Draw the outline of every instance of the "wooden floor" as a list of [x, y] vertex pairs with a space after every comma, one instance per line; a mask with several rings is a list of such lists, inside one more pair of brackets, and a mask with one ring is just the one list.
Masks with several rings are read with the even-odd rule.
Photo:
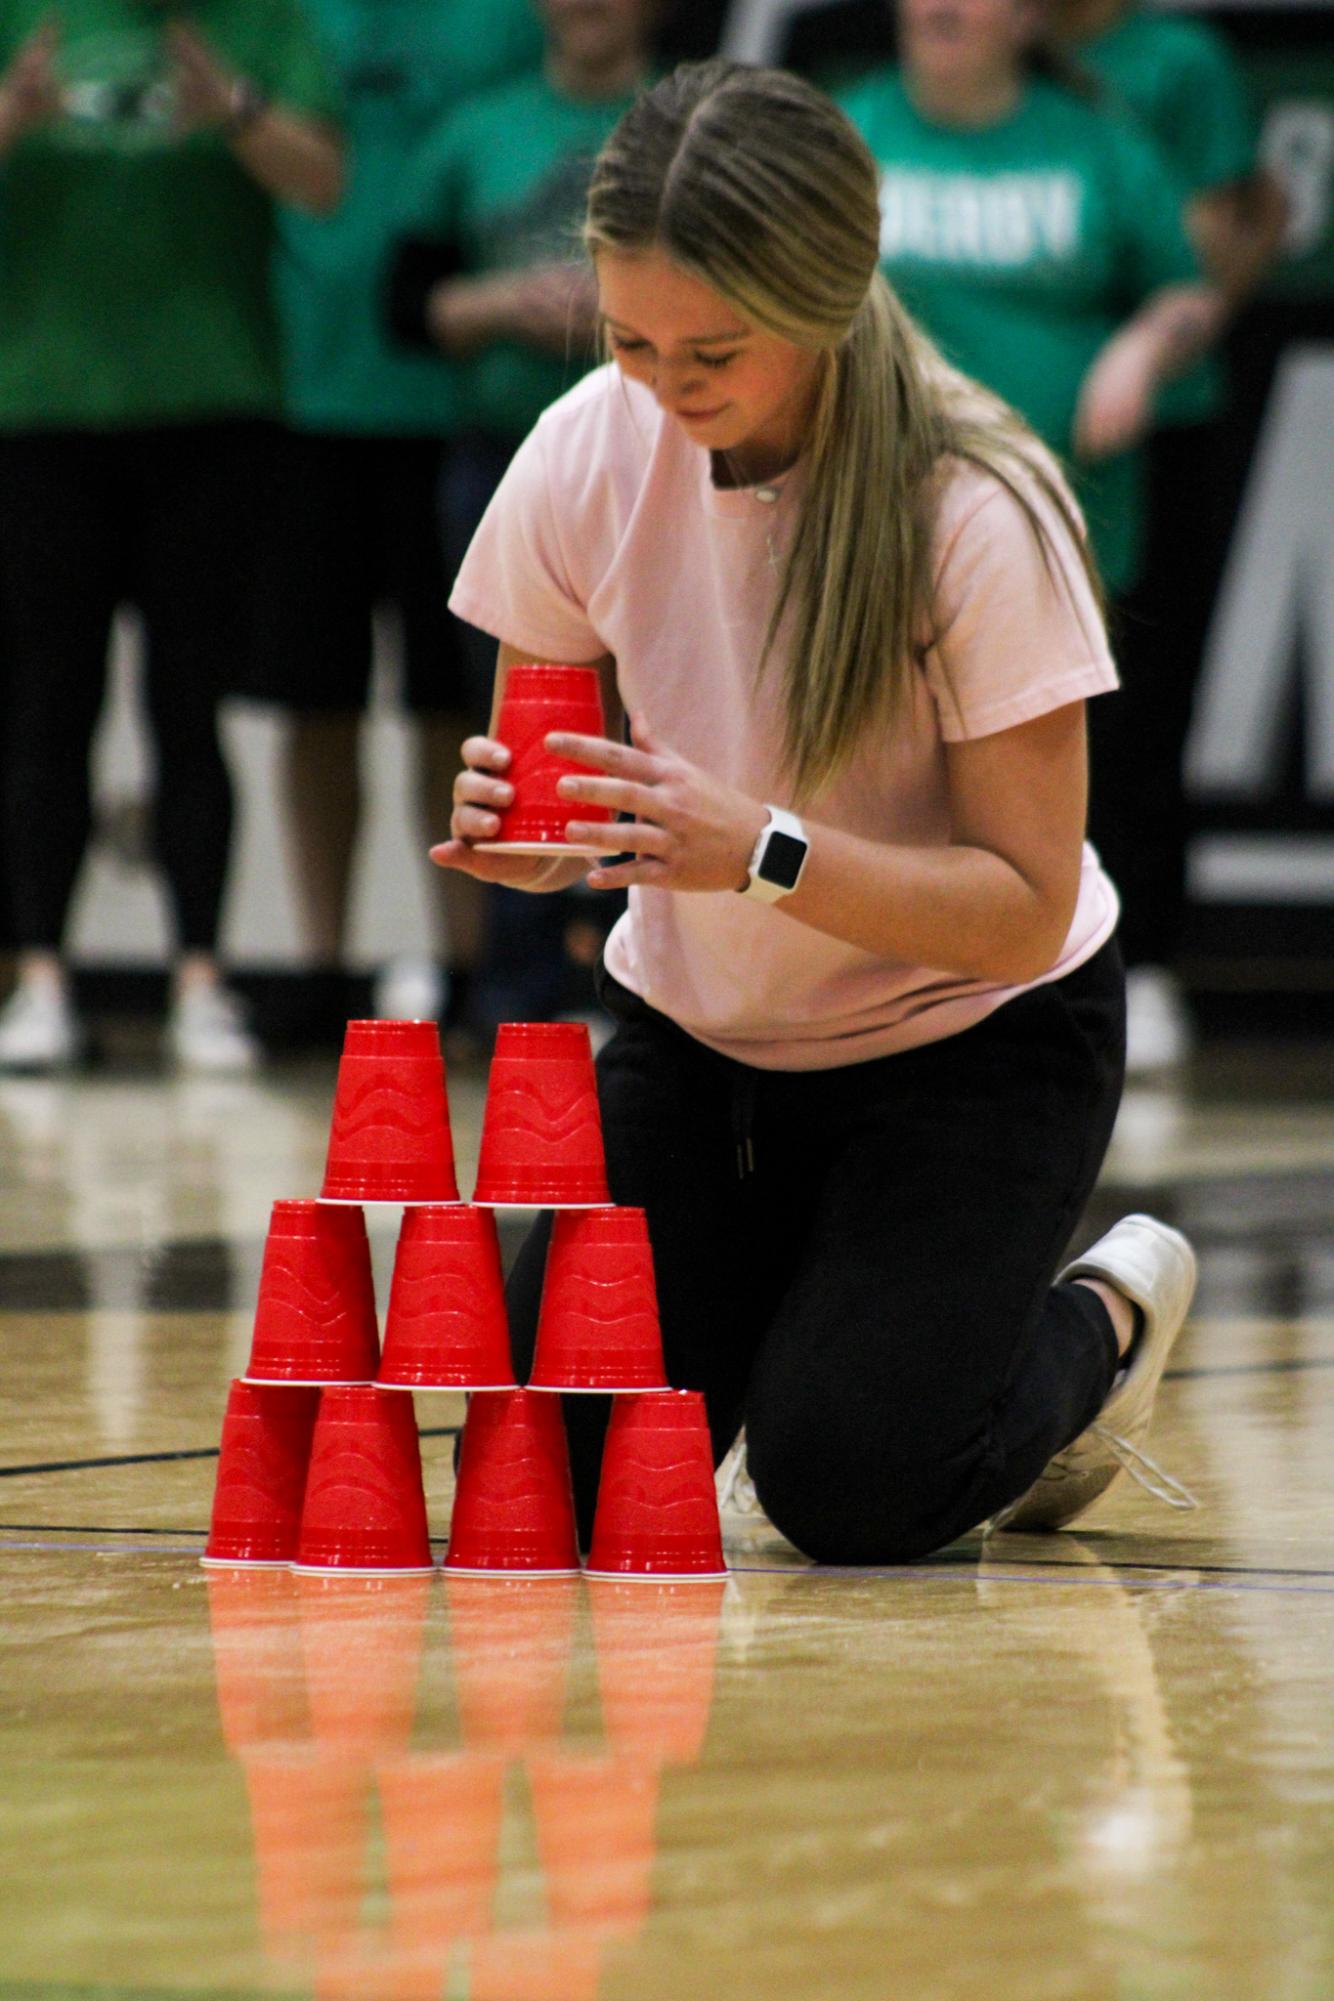
[[[153, 1072], [0, 1083], [0, 1567], [0, 1996], [301, 1996], [488, 2001], [855, 2001], [1330, 2001], [1334, 1972], [1334, 1055], [1237, 1048], [1211, 1051], [1181, 1095], [1130, 1097], [1085, 1238], [1123, 1209], [1151, 1207], [1188, 1231], [1202, 1255], [1199, 1301], [1160, 1399], [1151, 1450], [1201, 1498], [1198, 1513], [1171, 1513], [1124, 1481], [1076, 1535], [974, 1538], [911, 1570], [810, 1570], [768, 1530], [728, 1521], [732, 1577], [717, 1588], [294, 1579], [285, 1573], [206, 1573], [199, 1564], [227, 1383], [244, 1363], [269, 1203], [317, 1189], [333, 1077], [296, 1069], [253, 1084], [162, 1083]], [[455, 1397], [417, 1399], [434, 1532], [447, 1523]], [[456, 1078], [452, 1104], [466, 1187], [482, 1087]], [[371, 1224], [382, 1286], [398, 1217], [389, 1210]]]

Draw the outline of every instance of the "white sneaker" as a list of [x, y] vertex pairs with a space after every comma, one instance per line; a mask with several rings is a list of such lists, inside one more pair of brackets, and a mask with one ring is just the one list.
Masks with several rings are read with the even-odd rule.
[[1124, 1218], [1059, 1276], [1062, 1282], [1082, 1277], [1100, 1278], [1139, 1306], [1145, 1319], [1142, 1335], [1095, 1422], [1052, 1460], [1029, 1491], [993, 1518], [989, 1528], [1019, 1530], [1058, 1528], [1085, 1511], [1124, 1470], [1148, 1492], [1172, 1507], [1187, 1509], [1199, 1505], [1193, 1496], [1140, 1449], [1150, 1425], [1154, 1397], [1173, 1345], [1189, 1310], [1197, 1279], [1197, 1260], [1184, 1236], [1152, 1217], [1136, 1214]]
[[167, 1043], [173, 1059], [184, 1070], [207, 1075], [237, 1075], [252, 1072], [259, 1064], [259, 1047], [246, 1024], [244, 1006], [234, 994], [219, 986], [200, 986], [188, 989], [175, 999], [167, 1026]]
[[720, 1513], [728, 1512], [759, 1518], [763, 1513], [753, 1482], [749, 1475], [746, 1451], [746, 1436], [743, 1428], [718, 1469], [715, 1478], [716, 1492]]
[[83, 1047], [83, 1034], [64, 986], [54, 981], [22, 981], [0, 1011], [0, 1071], [40, 1072], [67, 1067], [78, 1059]]
[[419, 956], [401, 955], [388, 960], [375, 981], [372, 999], [372, 1011], [375, 1018], [382, 1020], [439, 1020], [443, 1014], [447, 997], [446, 982], [441, 968], [433, 959]]
[[1178, 979], [1164, 967], [1143, 964], [1128, 971], [1126, 981], [1127, 1029], [1127, 1077], [1145, 1077], [1180, 1068], [1191, 1055], [1194, 1044], [1193, 1025]]

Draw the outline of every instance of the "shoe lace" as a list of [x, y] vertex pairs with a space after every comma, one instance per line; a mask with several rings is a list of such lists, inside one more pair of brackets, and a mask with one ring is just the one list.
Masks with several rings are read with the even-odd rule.
[[1146, 1492], [1169, 1507], [1184, 1511], [1196, 1509], [1201, 1504], [1188, 1488], [1132, 1442], [1096, 1420], [1090, 1429], [1110, 1450], [1124, 1471]]

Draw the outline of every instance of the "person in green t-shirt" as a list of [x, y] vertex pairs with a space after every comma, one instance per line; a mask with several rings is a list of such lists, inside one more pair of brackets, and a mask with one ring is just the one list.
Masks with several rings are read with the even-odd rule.
[[[448, 567], [456, 568], [515, 450], [543, 410], [597, 360], [595, 298], [586, 263], [578, 253], [578, 228], [594, 158], [650, 72], [650, 38], [661, 12], [660, 0], [539, 0], [548, 39], [543, 67], [480, 97], [438, 125], [413, 161], [396, 211], [400, 236], [391, 285], [391, 323], [405, 347], [448, 357], [464, 416], [444, 471], [442, 506]], [[577, 910], [567, 896], [534, 899], [491, 888], [487, 904], [487, 937], [473, 1014], [484, 1032], [506, 1019], [545, 1019], [561, 1007], [568, 974], [564, 942]], [[478, 722], [484, 723], [494, 676], [495, 642], [468, 627], [464, 629], [475, 685], [486, 692]]]
[[[1224, 323], [1230, 300], [1219, 286], [1207, 283], [1185, 229], [1182, 189], [1149, 132], [1092, 85], [1046, 58], [1025, 0], [897, 0], [901, 68], [875, 74], [847, 94], [845, 106], [881, 165], [882, 268], [952, 362], [1002, 395], [1070, 463], [1100, 568], [1119, 615], [1114, 626], [1123, 688], [1141, 683], [1140, 624], [1129, 610], [1145, 557], [1145, 446], [1163, 390], [1211, 345]], [[1104, 743], [1123, 735], [1125, 694], [1090, 705], [1092, 831], [1123, 900], [1124, 950], [1133, 965], [1142, 954], [1141, 928], [1152, 920], [1157, 890], [1137, 864], [1141, 812]]]
[[[1145, 559], [1128, 612], [1138, 639], [1121, 701], [1096, 706], [1091, 733], [1099, 777], [1096, 833], [1126, 901], [1123, 938], [1128, 964], [1128, 1064], [1133, 1075], [1170, 1069], [1187, 1054], [1193, 1037], [1189, 1012], [1174, 967], [1185, 925], [1189, 816], [1182, 765], [1194, 692], [1231, 524], [1224, 367], [1211, 355], [1170, 386], [1158, 402], [1156, 428], [1147, 446]], [[1203, 265], [1234, 311], [1243, 305], [1278, 255], [1288, 215], [1284, 192], [1258, 162], [1255, 124], [1240, 65], [1220, 30], [1205, 21], [1181, 19], [1127, 0], [1049, 0], [1049, 14], [1061, 48], [1099, 84], [1104, 100], [1138, 120], [1170, 162], [1185, 195], [1184, 221]]]
[[[374, 627], [392, 636], [399, 696], [411, 719], [420, 809], [429, 830], [448, 813], [448, 788], [473, 707], [458, 625], [447, 612], [448, 583], [438, 525], [438, 481], [444, 442], [458, 424], [456, 373], [437, 355], [407, 353], [389, 337], [381, 304], [395, 208], [407, 163], [442, 118], [473, 96], [539, 64], [544, 35], [530, 0], [305, 0], [345, 99], [349, 168], [345, 197], [331, 215], [283, 210], [274, 277], [285, 365], [287, 430], [279, 457], [280, 532], [273, 538], [262, 598], [254, 694], [283, 710], [280, 799], [306, 952], [314, 963], [336, 969], [342, 958], [361, 815], [358, 763], [362, 721], [370, 694]], [[480, 923], [480, 897], [473, 884], [441, 884], [433, 870], [427, 893], [439, 932], [426, 952], [397, 956], [382, 970], [372, 1005], [388, 1016], [444, 1015], [450, 1030], [463, 1012]]]
[[339, 198], [338, 98], [296, 0], [200, 0], [175, 8], [142, 0], [0, 0], [0, 635], [8, 683], [3, 819], [19, 965], [19, 984], [0, 1016], [0, 1068], [44, 1069], [73, 1060], [82, 1042], [60, 956], [67, 912], [90, 830], [89, 751], [103, 692], [111, 617], [122, 600], [137, 605], [146, 629], [146, 706], [156, 754], [155, 843], [174, 915], [176, 958], [168, 1047], [183, 1066], [214, 1071], [250, 1068], [257, 1049], [217, 969], [217, 933], [229, 848], [231, 792], [216, 730], [219, 693], [234, 671], [251, 584], [256, 499], [265, 491], [268, 431], [279, 410], [279, 358], [268, 280], [275, 201], [325, 210]]
[[1073, 462], [1078, 492], [1107, 587], [1119, 595], [1133, 584], [1139, 561], [1141, 465], [1135, 449], [1147, 434], [1159, 387], [1210, 342], [1221, 321], [1221, 303], [1203, 283], [1181, 221], [1179, 192], [1153, 144], [1131, 122], [1103, 111], [1076, 92], [1033, 72], [1031, 14], [1023, 0], [898, 0], [901, 68], [875, 73], [845, 94], [844, 107], [868, 142], [882, 169], [882, 265], [896, 289], [954, 364], [1005, 397], [1058, 453]]

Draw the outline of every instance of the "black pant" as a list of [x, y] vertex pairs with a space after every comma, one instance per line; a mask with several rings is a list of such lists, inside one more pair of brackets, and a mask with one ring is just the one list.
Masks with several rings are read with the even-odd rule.
[[1088, 717], [1091, 772], [1090, 834], [1122, 898], [1121, 943], [1127, 965], [1172, 964], [1180, 952], [1187, 908], [1187, 865], [1191, 820], [1183, 769], [1184, 753], [1211, 612], [1226, 551], [1231, 494], [1224, 474], [1220, 431], [1212, 424], [1161, 429], [1149, 443], [1149, 513], [1145, 569], [1135, 587], [1113, 608], [1112, 633], [1122, 684], [1118, 692], [1089, 702]]
[[[1102, 1407], [1116, 1369], [1116, 1346], [1107, 1311], [1089, 1289], [1052, 1280], [1094, 1184], [1116, 1117], [1124, 1061], [1124, 978], [1114, 942], [1066, 978], [1019, 997], [970, 1030], [920, 1049], [829, 1072], [760, 1072], [712, 1053], [609, 980], [604, 998], [620, 1025], [599, 1059], [599, 1089], [613, 1200], [648, 1210], [670, 1381], [706, 1392], [717, 1463], [745, 1421], [751, 1473], [769, 1518], [808, 1556], [842, 1564], [902, 1562], [939, 1548], [1017, 1497]], [[581, 1537], [591, 1534], [607, 1399], [565, 1399]], [[550, 1218], [531, 1231], [510, 1278], [511, 1325], [521, 1378], [531, 1362]]]
[[155, 850], [166, 877], [179, 946], [210, 950], [216, 941], [231, 833], [232, 791], [216, 728], [218, 703], [245, 638], [259, 501], [267, 490], [268, 426], [222, 422], [119, 432], [33, 433], [0, 437], [0, 618], [8, 695], [3, 818], [16, 942], [23, 947], [57, 949], [90, 830], [89, 752], [104, 693], [110, 623], [118, 603], [131, 600], [143, 614], [147, 640], [146, 707], [156, 755]]

